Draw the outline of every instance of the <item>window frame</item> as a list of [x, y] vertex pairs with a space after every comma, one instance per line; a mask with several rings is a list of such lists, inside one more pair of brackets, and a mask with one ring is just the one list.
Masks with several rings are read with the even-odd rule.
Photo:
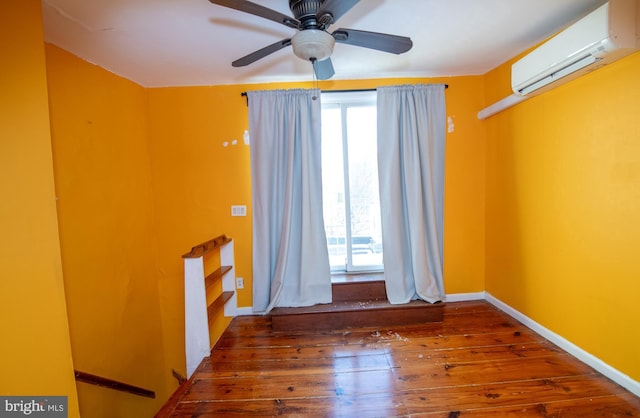
[[[326, 235], [328, 243], [333, 238], [340, 240], [341, 238], [351, 242], [351, 245], [345, 245], [345, 255], [346, 259], [344, 267], [340, 266], [332, 265], [331, 269], [333, 273], [341, 273], [348, 274], [353, 273], [380, 272], [384, 270], [382, 261], [378, 264], [353, 264], [354, 246], [354, 239], [363, 237], [353, 235], [351, 215], [351, 186], [349, 166], [349, 156], [348, 123], [347, 113], [349, 108], [360, 107], [372, 107], [377, 108], [377, 92], [374, 90], [365, 90], [361, 91], [329, 91], [321, 93], [322, 110], [329, 109], [340, 109], [341, 127], [342, 161], [343, 169], [345, 225], [345, 238]], [[374, 243], [370, 244], [372, 254], [374, 251]], [[373, 241], [373, 237], [369, 237]]]

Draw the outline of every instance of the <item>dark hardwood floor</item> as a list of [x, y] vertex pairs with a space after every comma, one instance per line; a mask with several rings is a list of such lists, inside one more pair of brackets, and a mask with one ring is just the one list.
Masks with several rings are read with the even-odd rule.
[[443, 322], [387, 328], [357, 328], [319, 332], [315, 331], [273, 332], [268, 317], [239, 317], [234, 319], [217, 344], [192, 377], [158, 413], [158, 417], [292, 416], [297, 417], [391, 417], [403, 416], [457, 417], [640, 417], [640, 399], [544, 339], [485, 301], [446, 303]]

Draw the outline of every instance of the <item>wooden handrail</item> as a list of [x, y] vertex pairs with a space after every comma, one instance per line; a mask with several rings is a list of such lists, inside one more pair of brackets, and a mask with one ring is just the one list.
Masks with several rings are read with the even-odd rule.
[[74, 371], [76, 381], [86, 383], [133, 394], [144, 397], [155, 398], [155, 392], [150, 390], [120, 382], [118, 381], [75, 370]]
[[187, 381], [187, 378], [174, 369], [172, 369], [172, 376], [178, 380], [179, 385], [180, 385]]
[[210, 240], [192, 247], [190, 252], [182, 255], [182, 258], [196, 258], [201, 257], [207, 253], [212, 251], [232, 241], [224, 234]]

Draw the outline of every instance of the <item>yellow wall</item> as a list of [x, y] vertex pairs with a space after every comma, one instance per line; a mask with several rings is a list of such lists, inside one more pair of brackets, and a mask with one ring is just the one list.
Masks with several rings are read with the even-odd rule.
[[[251, 185], [249, 147], [244, 145], [242, 134], [249, 127], [246, 101], [239, 93], [249, 90], [302, 87], [309, 88], [309, 84], [290, 84], [279, 84], [149, 89], [150, 146], [157, 228], [161, 295], [165, 332], [165, 343], [168, 363], [177, 368], [185, 363], [181, 337], [184, 331], [183, 316], [182, 260], [178, 257], [194, 245], [223, 233], [234, 239], [237, 276], [245, 278], [245, 289], [238, 291], [239, 306], [251, 306], [252, 267], [251, 262]], [[454, 124], [454, 131], [448, 134], [445, 209], [445, 284], [447, 293], [478, 292], [484, 290], [484, 167], [485, 140], [481, 122], [477, 120], [476, 113], [483, 103], [484, 87], [482, 77], [458, 77], [443, 79], [397, 79], [321, 82], [319, 86], [324, 90], [370, 88], [381, 85], [423, 82], [445, 82], [450, 85], [446, 93], [448, 113]], [[230, 205], [247, 204], [248, 217], [230, 217]], [[237, 145], [230, 144], [237, 139]]]
[[[248, 149], [241, 136], [247, 126], [247, 107], [239, 92], [252, 89], [306, 87], [310, 84], [284, 84], [145, 89], [50, 46], [46, 48], [51, 134], [49, 128], [40, 2], [31, 0], [2, 4], [2, 15], [12, 16], [0, 30], [4, 65], [0, 69], [3, 97], [0, 111], [2, 190], [7, 198], [0, 209], [3, 236], [0, 263], [3, 270], [2, 295], [3, 334], [21, 343], [1, 344], [2, 370], [13, 378], [0, 383], [0, 394], [68, 394], [72, 417], [79, 414], [72, 367], [153, 389], [159, 396], [155, 401], [79, 384], [80, 408], [85, 416], [148, 416], [157, 410], [177, 384], [170, 376], [171, 367], [184, 373], [183, 276], [181, 255], [196, 244], [223, 233], [235, 239], [236, 275], [245, 278], [245, 289], [238, 293], [239, 306], [251, 306], [251, 187]], [[634, 257], [640, 238], [639, 146], [640, 55], [635, 55], [480, 122], [476, 117], [477, 110], [509, 94], [507, 63], [483, 77], [459, 77], [440, 79], [397, 79], [320, 82], [321, 89], [353, 89], [414, 82], [447, 82], [447, 113], [454, 127], [447, 137], [445, 216], [445, 285], [447, 293], [488, 292], [637, 380], [640, 366], [634, 361], [639, 341], [634, 329], [640, 314], [636, 299], [640, 269]], [[230, 217], [230, 205], [247, 204], [247, 218]], [[213, 328], [219, 334], [229, 319], [219, 318]], [[58, 204], [57, 222], [54, 199], [54, 178]]]
[[81, 414], [87, 417], [135, 417], [150, 416], [159, 409], [174, 388], [170, 367], [165, 366], [156, 256], [156, 237], [153, 225], [153, 205], [148, 144], [147, 105], [146, 89], [86, 62], [54, 46], [47, 45], [46, 49], [51, 117], [51, 130], [62, 256], [72, 349], [76, 369], [156, 391], [157, 398], [153, 400], [82, 383], [78, 384]]
[[[245, 278], [245, 289], [238, 292], [239, 306], [251, 306], [252, 269], [251, 260], [251, 185], [249, 147], [243, 143], [243, 132], [248, 128], [246, 100], [239, 93], [252, 89], [310, 87], [309, 83], [144, 89], [79, 59], [56, 47], [47, 46], [48, 70], [55, 169], [63, 265], [70, 317], [71, 340], [78, 369], [156, 390], [163, 401], [177, 383], [169, 377], [171, 368], [184, 373], [184, 317], [183, 262], [180, 256], [199, 243], [224, 233], [235, 240], [236, 276]], [[484, 85], [481, 77], [459, 77], [442, 79], [396, 79], [322, 82], [321, 89], [373, 88], [380, 85], [423, 82], [448, 82], [447, 105], [453, 131], [448, 134], [445, 209], [445, 284], [447, 293], [479, 292], [484, 289], [484, 167], [485, 137], [475, 114], [482, 103]], [[133, 416], [150, 405], [148, 400], [80, 384], [80, 410], [93, 416], [122, 415]], [[248, 217], [230, 217], [230, 205], [247, 204]], [[216, 340], [230, 319], [218, 316], [212, 329]]]
[[78, 417], [78, 406], [67, 320], [56, 215], [54, 185], [47, 99], [47, 91], [40, 1], [34, 0], [0, 2], [0, 15], [6, 17], [0, 27], [0, 52], [2, 56], [0, 70], [0, 193], [4, 197], [0, 208], [0, 296], [0, 318], [2, 338], [0, 345], [0, 395], [44, 396], [68, 396], [70, 417]]
[[[491, 294], [636, 380], [640, 379], [640, 363], [638, 359], [640, 336], [636, 330], [640, 315], [640, 291], [638, 251], [640, 245], [640, 52], [522, 103], [487, 120], [487, 226], [486, 289]], [[491, 97], [495, 91], [508, 91], [508, 63], [486, 75], [487, 97]]]

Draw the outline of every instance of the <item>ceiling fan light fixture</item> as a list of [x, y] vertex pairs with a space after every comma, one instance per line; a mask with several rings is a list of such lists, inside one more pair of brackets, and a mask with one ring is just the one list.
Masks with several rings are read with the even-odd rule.
[[312, 29], [305, 29], [307, 30], [302, 30], [295, 34], [291, 40], [294, 54], [300, 58], [307, 61], [312, 60], [322, 61], [330, 57], [333, 51], [335, 40], [332, 35], [322, 30]]

